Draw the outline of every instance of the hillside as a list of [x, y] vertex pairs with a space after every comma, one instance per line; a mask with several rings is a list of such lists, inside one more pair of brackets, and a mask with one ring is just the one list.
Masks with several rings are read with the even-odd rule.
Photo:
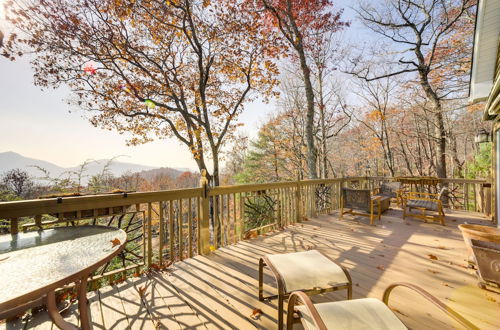
[[[9, 151], [0, 153], [0, 175], [5, 172], [15, 168], [19, 168], [25, 170], [34, 178], [40, 178], [44, 174], [36, 167], [41, 167], [49, 172], [51, 177], [58, 177], [65, 174], [79, 171], [79, 166], [69, 167], [62, 167], [48, 161], [26, 157], [17, 153]], [[159, 168], [151, 166], [129, 163], [115, 160], [111, 162], [109, 169], [114, 176], [119, 176], [127, 172], [131, 173], [140, 172], [141, 176], [148, 178], [160, 174], [166, 174], [175, 178], [186, 170], [184, 169], [177, 169], [165, 167]], [[100, 173], [109, 160], [105, 159], [91, 161], [86, 168], [85, 172], [87, 177]]]

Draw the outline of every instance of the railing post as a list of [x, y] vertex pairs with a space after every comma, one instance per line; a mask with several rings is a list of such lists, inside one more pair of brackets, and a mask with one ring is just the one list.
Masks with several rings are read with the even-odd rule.
[[18, 234], [18, 229], [19, 231], [18, 224], [18, 220], [17, 218], [14, 218], [10, 219], [10, 233], [13, 235]]
[[209, 212], [209, 202], [208, 193], [209, 189], [208, 180], [206, 177], [206, 170], [202, 170], [200, 182], [201, 192], [200, 205], [201, 213], [199, 216], [200, 220], [199, 224], [200, 228], [200, 236], [198, 239], [199, 249], [202, 255], [206, 255], [210, 253], [210, 243], [209, 220], [210, 215]]
[[337, 209], [339, 209], [341, 208], [342, 200], [342, 189], [344, 185], [345, 180], [343, 177], [339, 182], [338, 186], [338, 190]]
[[295, 196], [296, 212], [296, 222], [301, 222], [302, 220], [301, 215], [302, 217], [300, 204], [301, 200], [301, 193], [300, 189], [301, 189], [300, 179], [299, 177], [296, 183], [296, 192]]

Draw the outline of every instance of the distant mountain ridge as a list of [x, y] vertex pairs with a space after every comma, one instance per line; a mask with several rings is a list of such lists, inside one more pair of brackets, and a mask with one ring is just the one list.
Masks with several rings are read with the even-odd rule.
[[[36, 167], [42, 168], [49, 172], [51, 177], [58, 177], [66, 173], [77, 172], [80, 170], [80, 166], [68, 167], [62, 167], [47, 161], [26, 157], [14, 152], [0, 152], [0, 175], [12, 169], [19, 168], [26, 171], [30, 175], [35, 178], [40, 178], [45, 175]], [[156, 173], [164, 173], [175, 178], [189, 169], [181, 168], [180, 169], [164, 167], [159, 168], [151, 166], [130, 163], [113, 160], [109, 168], [110, 172], [115, 176], [120, 176], [128, 172], [134, 173], [139, 172], [151, 176], [151, 172]], [[88, 177], [101, 173], [104, 167], [109, 161], [107, 158], [90, 162], [86, 168], [85, 175]]]

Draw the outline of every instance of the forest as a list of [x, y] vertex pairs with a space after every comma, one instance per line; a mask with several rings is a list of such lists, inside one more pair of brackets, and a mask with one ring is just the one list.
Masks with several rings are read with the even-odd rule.
[[[482, 129], [489, 131], [488, 123], [482, 121], [482, 104], [469, 105], [468, 97], [476, 8], [476, 0], [393, 0], [381, 1], [289, 0], [173, 0], [167, 1], [69, 0], [16, 0], [5, 3], [7, 21], [14, 32], [6, 33], [0, 53], [11, 61], [29, 55], [36, 85], [42, 88], [69, 87], [68, 105], [87, 118], [93, 126], [128, 134], [131, 146], [160, 138], [173, 138], [190, 151], [200, 171], [206, 171], [211, 186], [247, 183], [355, 176], [435, 176], [441, 178], [484, 178], [489, 176], [490, 144], [476, 144], [475, 137]], [[115, 189], [132, 190], [170, 189], [181, 186], [197, 186], [199, 175], [189, 174], [195, 177], [180, 185], [170, 179], [163, 185], [160, 177], [151, 177], [131, 186], [125, 178], [98, 178], [84, 187], [78, 183], [52, 182], [47, 192], [101, 192]], [[251, 103], [257, 101], [272, 104], [274, 111], [266, 116], [255, 136], [249, 136], [239, 118]]]

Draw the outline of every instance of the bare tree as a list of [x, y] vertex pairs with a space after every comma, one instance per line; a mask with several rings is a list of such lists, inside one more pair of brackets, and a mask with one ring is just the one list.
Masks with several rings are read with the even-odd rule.
[[387, 73], [379, 74], [374, 66], [356, 60], [352, 61], [353, 66], [350, 70], [351, 73], [368, 81], [399, 75], [416, 74], [416, 78], [430, 106], [430, 113], [433, 118], [435, 149], [435, 165], [437, 177], [447, 177], [446, 160], [446, 137], [445, 122], [443, 116], [443, 101], [446, 97], [450, 97], [453, 93], [440, 91], [437, 84], [432, 81], [433, 73], [440, 68], [437, 63], [441, 55], [440, 50], [441, 43], [448, 38], [460, 21], [475, 4], [475, 0], [388, 0], [382, 6], [378, 7], [366, 2], [359, 8], [358, 13], [365, 25], [370, 29], [395, 45], [396, 50], [401, 56], [397, 61], [390, 63], [394, 71]]

